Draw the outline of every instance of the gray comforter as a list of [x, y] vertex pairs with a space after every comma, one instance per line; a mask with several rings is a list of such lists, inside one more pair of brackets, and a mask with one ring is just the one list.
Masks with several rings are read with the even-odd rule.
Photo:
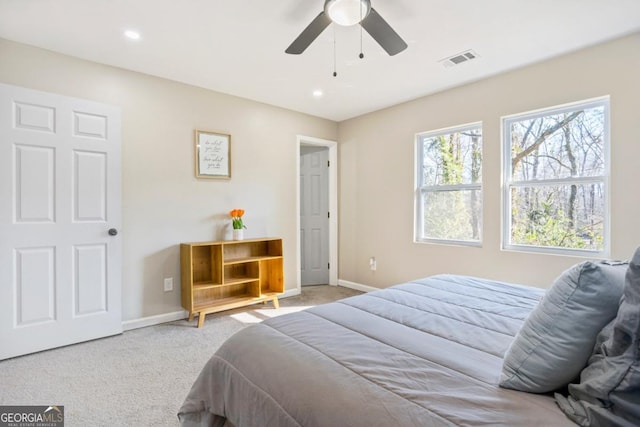
[[460, 276], [440, 275], [396, 286], [268, 320], [240, 331], [223, 344], [204, 367], [178, 413], [183, 426], [223, 426], [227, 420], [237, 427], [277, 427], [300, 426], [312, 427], [383, 426], [574, 426], [557, 407], [552, 397], [498, 388], [503, 355], [526, 317], [544, 294], [541, 290]]

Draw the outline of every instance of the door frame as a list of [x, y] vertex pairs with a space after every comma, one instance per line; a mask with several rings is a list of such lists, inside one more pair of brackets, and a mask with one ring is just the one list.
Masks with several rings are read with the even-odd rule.
[[300, 229], [301, 225], [300, 216], [301, 203], [300, 194], [300, 151], [301, 146], [305, 146], [327, 147], [329, 152], [329, 160], [330, 164], [328, 176], [329, 216], [329, 285], [338, 286], [338, 184], [337, 173], [338, 169], [337, 148], [337, 141], [323, 139], [301, 135], [297, 135], [296, 148], [296, 236], [297, 247], [296, 260], [297, 292], [301, 293], [301, 249], [302, 251]]

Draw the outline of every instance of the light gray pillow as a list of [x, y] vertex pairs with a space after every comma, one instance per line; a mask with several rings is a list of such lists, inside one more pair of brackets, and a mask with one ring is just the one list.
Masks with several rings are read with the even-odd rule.
[[640, 248], [638, 248], [628, 268], [623, 297], [616, 318], [600, 332], [593, 353], [586, 368], [580, 373], [580, 384], [570, 384], [568, 388], [570, 395], [566, 397], [556, 393], [556, 400], [561, 409], [575, 422], [583, 426], [607, 426], [611, 425], [622, 426], [640, 426], [640, 351]]
[[614, 262], [594, 262], [586, 261], [574, 266], [559, 276], [540, 302], [527, 318], [505, 355], [500, 380], [500, 386], [507, 388], [530, 392], [541, 393], [552, 391], [565, 386], [577, 377], [587, 363], [600, 330], [616, 316], [624, 285], [624, 278], [628, 263]]

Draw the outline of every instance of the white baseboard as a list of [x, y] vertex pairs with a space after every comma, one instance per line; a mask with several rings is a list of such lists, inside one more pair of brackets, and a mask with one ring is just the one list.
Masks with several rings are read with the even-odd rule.
[[287, 290], [281, 295], [277, 297], [279, 298], [284, 298], [296, 296], [301, 294], [301, 290], [298, 288], [294, 288], [294, 289]]
[[380, 288], [378, 288], [353, 282], [348, 281], [344, 280], [338, 280], [338, 285], [341, 286], [363, 292], [370, 292], [380, 290]]
[[174, 312], [151, 316], [141, 318], [132, 320], [123, 321], [122, 323], [123, 331], [127, 331], [140, 328], [184, 319], [188, 318], [188, 312], [184, 310]]

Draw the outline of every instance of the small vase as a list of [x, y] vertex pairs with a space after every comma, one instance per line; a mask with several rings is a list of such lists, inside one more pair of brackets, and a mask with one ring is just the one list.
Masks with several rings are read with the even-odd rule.
[[233, 232], [232, 236], [233, 240], [243, 240], [244, 236], [243, 234], [244, 230], [242, 229], [233, 229]]

